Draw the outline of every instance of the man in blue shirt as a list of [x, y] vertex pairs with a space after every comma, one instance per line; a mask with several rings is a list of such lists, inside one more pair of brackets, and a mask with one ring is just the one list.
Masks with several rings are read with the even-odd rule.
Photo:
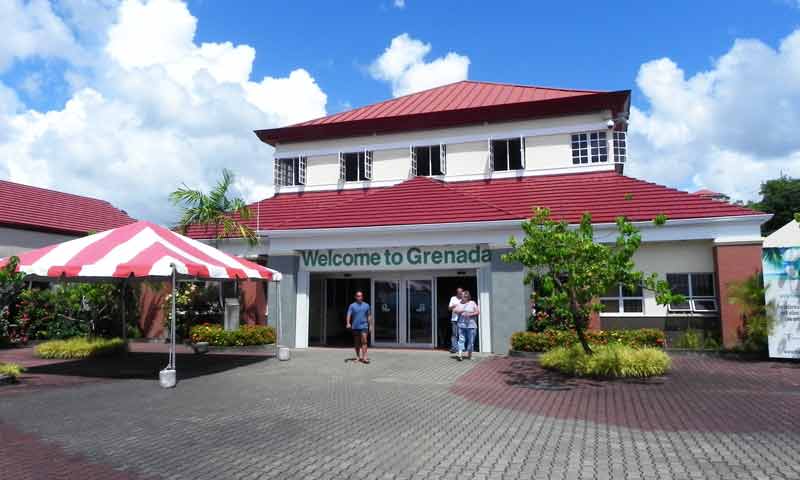
[[346, 328], [352, 329], [355, 349], [358, 361], [366, 364], [370, 363], [367, 355], [368, 345], [368, 335], [372, 318], [369, 304], [363, 301], [363, 291], [357, 291], [355, 295], [355, 302], [351, 303], [347, 311], [346, 324]]

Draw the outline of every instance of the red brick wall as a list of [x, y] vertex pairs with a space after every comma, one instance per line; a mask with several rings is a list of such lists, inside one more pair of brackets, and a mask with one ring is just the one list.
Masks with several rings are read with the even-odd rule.
[[164, 336], [164, 327], [165, 313], [161, 307], [165, 298], [171, 291], [171, 286], [169, 282], [155, 283], [144, 282], [141, 285], [139, 293], [139, 327], [142, 333], [145, 338], [158, 338]]
[[743, 324], [740, 308], [729, 302], [727, 293], [729, 284], [740, 281], [756, 273], [761, 271], [761, 244], [750, 244], [748, 245], [718, 245], [714, 247], [714, 255], [717, 284], [719, 295], [719, 307], [723, 342], [726, 347], [732, 347], [739, 343], [740, 330]]
[[264, 325], [266, 322], [266, 303], [265, 286], [264, 282], [258, 281], [244, 281], [239, 283], [241, 302], [240, 320], [242, 324], [253, 324]]

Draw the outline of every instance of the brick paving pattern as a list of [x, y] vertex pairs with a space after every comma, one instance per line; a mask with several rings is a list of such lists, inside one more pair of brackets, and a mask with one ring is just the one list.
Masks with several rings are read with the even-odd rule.
[[[22, 435], [38, 448], [45, 441], [53, 459], [68, 458], [92, 468], [110, 468], [109, 473], [171, 479], [342, 478], [562, 479], [595, 478], [655, 479], [660, 478], [800, 478], [800, 369], [790, 364], [744, 363], [702, 358], [677, 358], [674, 373], [658, 381], [606, 383], [568, 380], [542, 372], [529, 360], [494, 358], [458, 363], [443, 353], [374, 351], [372, 365], [346, 364], [347, 350], [312, 350], [297, 352], [289, 363], [266, 357], [238, 364], [223, 356], [215, 360], [231, 364], [205, 373], [199, 365], [173, 390], [161, 390], [154, 379], [132, 377], [0, 396], [0, 419], [3, 435]], [[0, 458], [30, 457], [25, 442], [0, 442]], [[188, 356], [179, 356], [178, 367], [190, 365]]]

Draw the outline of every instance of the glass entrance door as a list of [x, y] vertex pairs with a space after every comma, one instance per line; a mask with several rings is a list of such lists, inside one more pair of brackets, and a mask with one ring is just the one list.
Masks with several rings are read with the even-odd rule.
[[413, 344], [420, 344], [433, 345], [433, 321], [434, 317], [433, 290], [433, 283], [432, 279], [410, 279], [406, 281], [406, 332], [407, 336], [406, 343]]
[[399, 309], [399, 296], [400, 290], [399, 281], [395, 280], [383, 280], [375, 279], [373, 288], [374, 296], [373, 314], [374, 316], [373, 343], [387, 343], [396, 344], [400, 342], [400, 332], [398, 327]]

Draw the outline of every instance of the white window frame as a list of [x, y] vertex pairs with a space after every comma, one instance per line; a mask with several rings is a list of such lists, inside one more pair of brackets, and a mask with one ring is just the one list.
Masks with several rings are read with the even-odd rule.
[[[417, 149], [422, 148], [427, 148], [429, 152], [428, 156], [429, 160], [428, 171], [431, 172], [427, 177], [434, 177], [446, 175], [446, 145], [442, 144], [433, 144], [429, 145], [410, 145], [411, 170], [412, 176], [419, 176], [419, 160], [417, 156]], [[432, 148], [439, 146], [439, 157], [441, 174], [433, 174], [432, 163], [433, 157], [432, 152]]]
[[628, 147], [627, 142], [627, 133], [624, 131], [619, 131], [615, 130], [612, 134], [612, 152], [614, 163], [625, 163], [627, 159], [627, 151]]
[[[594, 131], [573, 133], [570, 138], [570, 143], [573, 165], [584, 165], [602, 163], [608, 163], [609, 159], [609, 137], [607, 132], [603, 130], [596, 130]], [[596, 147], [591, 145], [593, 141], [597, 143]], [[601, 153], [604, 149], [605, 153]]]
[[287, 187], [305, 185], [306, 179], [307, 157], [283, 157], [274, 159], [273, 182], [276, 187]]
[[[672, 313], [678, 313], [715, 314], [719, 312], [719, 306], [716, 297], [716, 280], [714, 272], [669, 272], [668, 275], [687, 275], [689, 295], [686, 295], [686, 301], [688, 304], [688, 308], [674, 308], [672, 304], [668, 305], [668, 311]], [[702, 295], [694, 295], [692, 283], [692, 275], [711, 275], [711, 283], [713, 290], [712, 296]], [[696, 301], [709, 301], [713, 302], [714, 308], [713, 310], [697, 308]]]
[[[607, 300], [613, 300], [618, 302], [618, 308], [617, 312], [605, 310], [601, 311], [601, 315], [618, 315], [622, 314], [627, 315], [645, 315], [645, 309], [644, 292], [643, 288], [641, 296], [635, 296], [625, 295], [624, 286], [620, 283], [617, 287], [617, 296], [603, 296], [599, 298], [600, 301]], [[624, 309], [624, 300], [637, 300], [641, 301], [642, 308], [641, 311], [627, 312]]]
[[[518, 171], [526, 169], [525, 146], [525, 137], [520, 136], [520, 137], [494, 138], [489, 138], [488, 141], [489, 164], [491, 171], [495, 172], [508, 171]], [[493, 142], [497, 142], [500, 141], [506, 141], [506, 163], [505, 161], [506, 168], [501, 170], [495, 169], [494, 154]], [[521, 168], [517, 169], [510, 168], [510, 154], [511, 150], [510, 145], [510, 141], [517, 140], [517, 138], [520, 142], [520, 158]]]
[[[364, 149], [366, 150], [359, 151], [339, 152], [338, 156], [339, 164], [339, 178], [340, 182], [354, 183], [358, 182], [371, 181], [373, 174], [373, 151]], [[347, 172], [345, 156], [350, 154], [356, 154], [357, 156], [356, 166], [357, 170], [356, 175], [356, 180], [347, 181]], [[361, 160], [360, 155], [363, 155], [364, 159], [364, 172], [361, 171]]]

